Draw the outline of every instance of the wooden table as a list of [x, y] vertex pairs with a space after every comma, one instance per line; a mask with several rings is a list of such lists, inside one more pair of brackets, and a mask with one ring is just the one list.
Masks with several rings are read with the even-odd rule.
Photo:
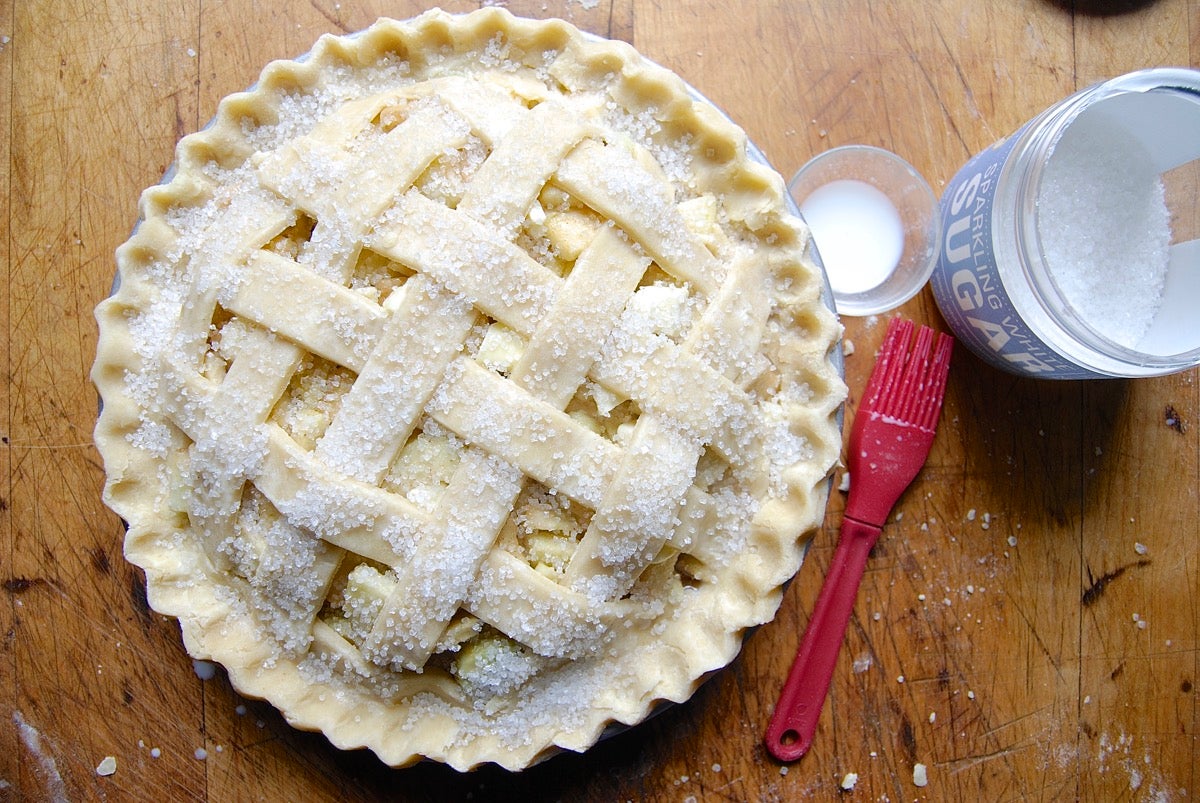
[[[113, 251], [133, 225], [137, 194], [168, 167], [176, 140], [206, 122], [220, 97], [249, 85], [268, 59], [299, 55], [322, 33], [359, 30], [384, 12], [403, 18], [428, 7], [408, 0], [85, 2], [6, 0], [0, 4], [0, 250], [4, 271], [0, 515], [0, 800], [367, 800], [524, 799], [685, 801], [835, 798], [846, 773], [859, 775], [849, 800], [1191, 800], [1200, 791], [1197, 692], [1200, 622], [1200, 392], [1196, 372], [1133, 382], [1056, 383], [1003, 376], [961, 349], [954, 363], [942, 427], [928, 466], [903, 501], [872, 558], [813, 750], [800, 763], [782, 768], [761, 747], [762, 733], [830, 556], [843, 501], [838, 493], [776, 620], [749, 635], [742, 655], [691, 699], [581, 756], [565, 755], [517, 776], [493, 769], [462, 776], [437, 764], [390, 771], [368, 753], [340, 754], [319, 735], [295, 732], [266, 704], [240, 699], [222, 674], [201, 681], [181, 646], [176, 624], [146, 610], [140, 575], [122, 560], [120, 523], [100, 502], [103, 471], [90, 438], [98, 402], [87, 377], [96, 344], [92, 310], [113, 281]], [[1200, 64], [1200, 6], [1193, 0], [1158, 0], [1109, 14], [1069, 0], [846, 2], [635, 2], [631, 0], [510, 0], [516, 13], [562, 16], [593, 32], [626, 40], [684, 77], [741, 123], [785, 176], [819, 151], [847, 143], [876, 144], [905, 156], [940, 190], [966, 159], [1078, 87], [1143, 66]], [[883, 329], [877, 320], [846, 318], [851, 416]], [[921, 321], [943, 326], [928, 290], [901, 309]], [[95, 769], [107, 755], [117, 759], [116, 774], [101, 778]], [[928, 787], [912, 784], [917, 762], [928, 766]]]

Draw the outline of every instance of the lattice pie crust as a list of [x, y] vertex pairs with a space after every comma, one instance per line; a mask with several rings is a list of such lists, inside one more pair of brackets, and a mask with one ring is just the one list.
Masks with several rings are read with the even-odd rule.
[[297, 727], [322, 730], [340, 748], [368, 747], [393, 766], [429, 757], [465, 770], [486, 761], [517, 769], [561, 749], [585, 750], [610, 727], [638, 722], [660, 701], [681, 701], [737, 654], [744, 629], [771, 619], [824, 507], [828, 474], [841, 446], [835, 415], [845, 389], [829, 357], [841, 330], [821, 300], [821, 275], [807, 256], [808, 231], [785, 211], [780, 176], [747, 158], [745, 135], [669, 73], [620, 43], [593, 40], [563, 22], [523, 20], [494, 7], [460, 17], [433, 11], [405, 24], [385, 19], [355, 37], [323, 37], [305, 60], [270, 64], [253, 90], [224, 99], [212, 126], [181, 141], [172, 178], [142, 194], [140, 227], [118, 252], [119, 290], [97, 308], [101, 339], [93, 375], [104, 402], [95, 437], [107, 470], [106, 502], [128, 523], [126, 556], [145, 571], [151, 606], [179, 619], [188, 652], [223, 664], [240, 692], [270, 700]]

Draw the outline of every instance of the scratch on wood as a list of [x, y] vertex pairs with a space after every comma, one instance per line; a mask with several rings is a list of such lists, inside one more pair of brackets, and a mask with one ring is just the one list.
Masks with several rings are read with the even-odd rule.
[[900, 735], [903, 746], [905, 750], [907, 759], [910, 764], [915, 760], [916, 752], [916, 742], [913, 727], [907, 715], [901, 714]]
[[607, 17], [605, 24], [608, 38], [621, 40], [634, 45], [636, 0], [609, 0]]
[[[956, 76], [960, 84], [965, 89], [965, 96], [969, 103], [971, 108], [979, 119], [983, 119], [983, 115], [979, 114], [970, 82], [964, 74], [961, 65], [952, 55], [948, 60], [953, 67]], [[971, 151], [950, 110], [940, 99], [942, 94], [934, 90], [933, 96], [938, 99], [938, 103], [943, 113], [945, 120], [955, 137], [968, 153]], [[936, 33], [944, 51], [949, 55], [953, 52], [940, 25], [935, 24], [934, 29]], [[921, 71], [932, 90], [933, 86], [928, 74], [923, 70]]]
[[134, 610], [144, 628], [149, 629], [152, 627], [153, 623], [145, 587], [136, 575], [132, 575], [130, 579], [130, 593]]
[[1006, 729], [1023, 723], [1029, 720], [1042, 718], [1050, 706], [1042, 706], [1035, 710], [1014, 717], [994, 726], [989, 726], [978, 735], [987, 739], [993, 737], [1000, 738], [996, 736]]
[[[1127, 564], [1104, 574], [1100, 577], [1093, 580], [1092, 584], [1082, 593], [1081, 604], [1085, 607], [1089, 607], [1095, 604], [1104, 593], [1108, 585], [1122, 575], [1131, 568], [1143, 568], [1151, 564], [1151, 560], [1144, 558], [1133, 563]], [[1091, 579], [1091, 571], [1089, 567], [1088, 574]]]
[[36, 587], [48, 585], [48, 581], [42, 578], [10, 577], [3, 581], [3, 586], [6, 591], [11, 594], [23, 594]]
[[1059, 660], [1050, 650], [1035, 625], [1030, 619], [1015, 597], [1008, 595], [1009, 600], [1012, 602], [1014, 608], [1025, 624], [1041, 652], [1051, 664], [1055, 670], [1056, 674], [1061, 678], [1062, 674]]
[[985, 753], [966, 756], [949, 761], [939, 765], [948, 768], [951, 774], [956, 774], [970, 768], [989, 761], [1005, 758], [1037, 744], [1033, 741], [1026, 741]]
[[89, 441], [73, 443], [51, 444], [29, 444], [21, 442], [12, 442], [6, 438], [3, 444], [13, 448], [41, 450], [66, 450], [89, 449], [93, 447], [93, 442]]
[[329, 23], [344, 33], [351, 33], [351, 31], [342, 20], [322, 7], [319, 3], [310, 0], [311, 7], [324, 17]]
[[111, 573], [112, 567], [107, 553], [104, 548], [99, 546], [88, 550], [90, 554], [93, 567], [100, 573], [106, 575]]

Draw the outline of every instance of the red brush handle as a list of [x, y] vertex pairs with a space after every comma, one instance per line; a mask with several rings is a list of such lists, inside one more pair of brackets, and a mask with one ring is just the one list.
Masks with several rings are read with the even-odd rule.
[[806, 753], [812, 741], [856, 598], [869, 553], [880, 533], [881, 529], [844, 517], [830, 567], [767, 730], [765, 740], [768, 751], [780, 761], [795, 761]]

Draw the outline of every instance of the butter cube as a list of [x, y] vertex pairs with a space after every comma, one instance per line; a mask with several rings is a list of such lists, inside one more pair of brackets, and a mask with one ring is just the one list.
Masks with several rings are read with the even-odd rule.
[[547, 236], [559, 259], [568, 262], [575, 261], [595, 236], [601, 224], [598, 219], [580, 212], [572, 211], [548, 213], [544, 224]]
[[535, 532], [528, 537], [526, 542], [531, 562], [538, 566], [544, 565], [558, 571], [564, 570], [574, 554], [577, 544], [574, 539], [561, 534], [548, 532]]
[[683, 287], [663, 284], [655, 284], [639, 288], [630, 299], [627, 309], [642, 319], [654, 333], [670, 337], [680, 337], [690, 325], [691, 317], [688, 303], [689, 295], [687, 289]]
[[421, 433], [406, 445], [393, 464], [388, 478], [391, 483], [406, 491], [415, 486], [439, 487], [448, 483], [460, 460], [460, 448], [445, 436], [431, 434], [427, 431]]
[[366, 640], [372, 631], [375, 621], [386, 601], [399, 585], [393, 577], [381, 573], [367, 564], [360, 564], [348, 573], [346, 585], [342, 593], [340, 616], [333, 617], [327, 623], [347, 640], [360, 645]]
[[719, 223], [717, 199], [711, 195], [704, 195], [684, 202], [678, 205], [678, 209], [688, 229], [706, 246], [714, 252], [719, 250], [728, 244], [728, 238]]
[[489, 325], [476, 355], [477, 360], [489, 369], [502, 373], [508, 373], [520, 358], [524, 350], [525, 342], [518, 333], [499, 322]]

